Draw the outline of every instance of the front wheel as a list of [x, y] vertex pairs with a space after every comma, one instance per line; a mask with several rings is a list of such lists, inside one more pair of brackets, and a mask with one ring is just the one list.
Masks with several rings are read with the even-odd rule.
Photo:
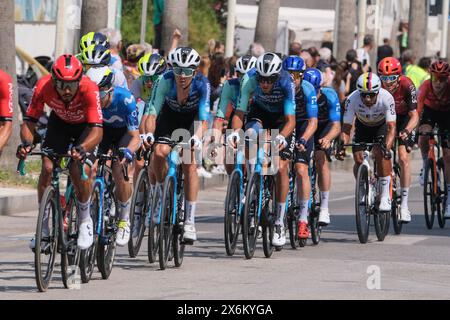
[[167, 176], [165, 181], [162, 202], [161, 218], [160, 222], [158, 226], [159, 234], [159, 265], [161, 270], [166, 269], [169, 256], [171, 249], [173, 238], [173, 227], [172, 220], [174, 209], [174, 196], [175, 192], [174, 177]]
[[260, 209], [261, 205], [261, 198], [260, 194], [261, 184], [261, 178], [259, 173], [253, 172], [248, 181], [246, 189], [246, 199], [245, 203], [243, 216], [242, 221], [242, 231], [244, 252], [246, 259], [250, 259], [253, 257], [256, 247], [259, 219], [258, 213]]
[[267, 176], [264, 180], [263, 197], [261, 211], [262, 209], [262, 232], [263, 248], [264, 254], [266, 258], [270, 258], [272, 255], [275, 248], [272, 243], [273, 236], [275, 231], [276, 207], [274, 198], [276, 193], [275, 186], [275, 182], [271, 176]]
[[356, 223], [358, 236], [360, 243], [367, 243], [368, 239], [370, 219], [370, 211], [371, 209], [369, 205], [369, 176], [368, 167], [365, 165], [361, 165], [358, 170], [356, 182], [355, 203]]
[[224, 224], [224, 230], [225, 246], [226, 252], [228, 256], [233, 256], [235, 252], [238, 237], [240, 229], [240, 213], [239, 211], [241, 206], [240, 201], [240, 179], [241, 181], [240, 175], [238, 171], [233, 171], [230, 176], [227, 191], [225, 203]]
[[[97, 254], [98, 238], [97, 230], [99, 215], [100, 214], [97, 205], [92, 205], [96, 203], [95, 201], [100, 201], [100, 196], [98, 189], [94, 189], [94, 193], [91, 198], [94, 202], [91, 201], [90, 207], [91, 217], [93, 221], [93, 235], [94, 239], [92, 244], [89, 248], [85, 250], [81, 250], [80, 257], [80, 271], [81, 279], [82, 283], [88, 283], [90, 280], [94, 271], [95, 262]], [[79, 210], [79, 208], [76, 209]]]
[[447, 183], [445, 178], [444, 163], [442, 157], [438, 162], [438, 173], [437, 177], [438, 179], [438, 188], [437, 211], [438, 223], [441, 229], [445, 227], [446, 220], [444, 216], [447, 204]]
[[394, 177], [392, 189], [392, 206], [391, 213], [393, 222], [393, 226], [395, 234], [397, 235], [401, 234], [403, 224], [401, 220], [401, 214], [400, 210], [401, 208], [401, 194], [399, 191], [399, 184], [400, 178], [398, 173], [396, 173]]
[[424, 211], [425, 215], [426, 225], [428, 229], [432, 229], [433, 227], [436, 209], [436, 205], [435, 201], [436, 197], [435, 188], [435, 166], [433, 160], [429, 159], [424, 171], [423, 199], [424, 203]]

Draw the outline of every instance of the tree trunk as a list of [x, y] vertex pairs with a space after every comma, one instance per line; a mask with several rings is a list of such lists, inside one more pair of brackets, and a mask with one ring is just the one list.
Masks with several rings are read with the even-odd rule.
[[108, 24], [108, 0], [85, 0], [82, 2], [81, 21], [81, 36], [93, 31], [95, 32], [103, 28], [106, 28]]
[[[172, 36], [174, 30], [179, 29], [182, 35], [179, 44], [181, 46], [186, 46], [188, 43], [188, 0], [166, 0], [164, 4], [164, 12], [162, 22], [162, 46], [166, 55], [171, 46]], [[203, 26], [206, 28], [209, 26]]]
[[411, 0], [410, 2], [408, 40], [408, 48], [412, 50], [416, 59], [420, 59], [426, 55], [427, 31], [427, 15], [428, 11], [427, 6], [427, 1], [421, 0]]
[[20, 109], [18, 105], [17, 80], [16, 73], [15, 48], [15, 29], [14, 12], [15, 0], [2, 0], [0, 3], [0, 42], [2, 46], [0, 57], [0, 68], [9, 74], [13, 78], [14, 98], [13, 123], [13, 129], [11, 137], [8, 143], [3, 150], [0, 160], [0, 164], [1, 168], [15, 169], [15, 165], [17, 164], [17, 160], [15, 156], [17, 147], [20, 142], [19, 131], [19, 121]]
[[259, 43], [263, 46], [266, 51], [273, 52], [276, 50], [277, 35], [278, 29], [278, 18], [279, 14], [280, 0], [260, 0], [259, 5], [256, 27], [254, 41]]
[[346, 52], [353, 48], [355, 37], [356, 15], [356, 8], [354, 0], [338, 0], [338, 10], [337, 14], [338, 18], [337, 29], [337, 40], [336, 38], [333, 44], [337, 46], [336, 55], [336, 59], [339, 61], [345, 60]]

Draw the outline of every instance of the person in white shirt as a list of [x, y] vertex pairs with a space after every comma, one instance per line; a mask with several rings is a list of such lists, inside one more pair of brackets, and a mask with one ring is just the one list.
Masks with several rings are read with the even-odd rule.
[[371, 71], [370, 69], [370, 65], [371, 61], [370, 60], [370, 56], [369, 52], [374, 48], [374, 37], [371, 35], [366, 35], [364, 38], [363, 42], [363, 46], [364, 47], [357, 49], [357, 60], [361, 62], [363, 68], [363, 72], [367, 72]]

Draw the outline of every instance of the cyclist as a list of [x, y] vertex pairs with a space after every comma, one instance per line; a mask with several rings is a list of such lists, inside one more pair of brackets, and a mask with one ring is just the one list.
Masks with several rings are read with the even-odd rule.
[[411, 221], [411, 215], [408, 206], [408, 202], [409, 188], [411, 183], [410, 160], [409, 154], [414, 143], [414, 137], [411, 136], [418, 123], [419, 117], [417, 111], [417, 96], [416, 89], [411, 79], [406, 76], [402, 75], [402, 67], [400, 62], [396, 58], [388, 57], [380, 61], [378, 68], [378, 74], [381, 80], [383, 88], [389, 91], [394, 96], [397, 119], [396, 130], [400, 138], [398, 141], [398, 156], [401, 175], [400, 179], [401, 189], [401, 221], [406, 223]]
[[[155, 109], [150, 107], [149, 105], [155, 92], [157, 84], [162, 77], [167, 68], [167, 64], [162, 56], [158, 54], [152, 54], [148, 53], [139, 60], [138, 65], [138, 69], [141, 76], [137, 79], [133, 81], [131, 90], [137, 101], [138, 108], [141, 115], [141, 108], [142, 110], [142, 119], [140, 119], [140, 125], [139, 129], [144, 149], [149, 150], [154, 141], [154, 137], [153, 133], [155, 129], [156, 116], [156, 112], [150, 112]], [[149, 168], [149, 174], [151, 193], [154, 190], [156, 182], [156, 178], [153, 172], [152, 165]], [[137, 177], [144, 164], [143, 159], [137, 159], [134, 180], [137, 181]], [[139, 223], [140, 215], [135, 215], [136, 222], [133, 227], [133, 237], [137, 237], [140, 225]], [[142, 203], [143, 196], [143, 192], [138, 191], [138, 198], [136, 202], [138, 204]], [[149, 227], [151, 213], [149, 210], [145, 223], [146, 227]]]
[[[48, 127], [45, 140], [42, 145], [43, 150], [50, 149], [59, 154], [66, 154], [73, 138], [75, 142], [69, 153], [74, 161], [70, 168], [70, 174], [78, 199], [78, 213], [81, 221], [77, 243], [80, 249], [88, 249], [93, 242], [93, 222], [90, 215], [90, 205], [91, 181], [82, 181], [79, 162], [85, 160], [87, 152], [92, 152], [101, 141], [103, 131], [102, 126], [103, 122], [98, 89], [97, 85], [82, 73], [82, 63], [74, 56], [66, 54], [59, 57], [54, 63], [50, 74], [42, 78], [37, 82], [30, 105], [27, 110], [21, 130], [21, 137], [22, 143], [18, 148], [18, 158], [25, 158], [30, 151], [36, 124], [39, 118], [44, 112], [44, 104], [48, 105], [52, 111], [48, 121]], [[40, 202], [45, 189], [51, 182], [53, 166], [52, 160], [43, 155], [41, 173], [38, 184], [38, 202]], [[86, 174], [90, 174], [89, 166], [85, 166]], [[34, 238], [29, 246], [34, 249]]]
[[[236, 107], [240, 88], [240, 82], [246, 73], [255, 67], [257, 59], [249, 54], [241, 57], [237, 60], [235, 69], [237, 77], [225, 81], [221, 94], [218, 107], [213, 126], [214, 130], [214, 140], [219, 142], [222, 132], [223, 122], [226, 118], [228, 122], [228, 129], [231, 129], [232, 120], [234, 113]], [[230, 175], [234, 167], [234, 164], [226, 164], [226, 172]], [[232, 107], [232, 112], [228, 115], [228, 110], [230, 103]]]
[[[178, 140], [178, 136], [174, 130], [179, 129], [189, 130], [191, 137], [188, 142], [194, 145], [190, 155], [191, 163], [183, 163], [182, 167], [185, 179], [185, 219], [183, 234], [184, 241], [191, 243], [197, 239], [195, 225], [195, 214], [199, 183], [194, 155], [194, 149], [199, 149], [202, 143], [200, 138], [207, 129], [207, 120], [209, 116], [210, 108], [209, 102], [210, 98], [210, 85], [206, 77], [196, 73], [201, 60], [200, 56], [195, 49], [188, 47], [179, 47], [169, 53], [169, 59], [174, 69], [166, 72], [158, 83], [154, 96], [150, 104], [148, 114], [153, 114], [157, 117], [156, 128], [147, 132], [155, 135], [155, 141], [152, 164], [157, 181], [155, 188], [161, 188], [167, 173], [167, 157], [171, 150], [170, 146], [163, 142]], [[197, 119], [202, 123], [198, 126], [194, 125]], [[146, 122], [150, 122], [150, 116]]]
[[328, 206], [329, 195], [331, 184], [331, 177], [329, 163], [331, 160], [331, 145], [334, 139], [338, 138], [340, 131], [340, 104], [338, 95], [331, 87], [321, 87], [323, 80], [321, 71], [317, 69], [306, 69], [304, 76], [304, 81], [311, 83], [314, 87], [317, 98], [318, 120], [318, 127], [314, 135], [314, 154], [318, 176], [318, 183], [320, 191], [320, 205], [319, 224], [327, 226], [330, 222], [330, 216]]
[[[431, 79], [425, 81], [421, 86], [419, 90], [418, 105], [418, 112], [421, 117], [419, 131], [425, 133], [431, 131], [436, 124], [441, 131], [450, 131], [450, 67], [448, 63], [441, 60], [433, 62], [430, 68]], [[447, 182], [447, 190], [450, 190], [450, 147], [448, 139], [444, 139], [442, 143], [445, 173], [445, 177]], [[419, 136], [419, 145], [421, 150], [423, 161], [423, 166], [421, 176], [421, 184], [423, 185], [423, 173], [428, 158], [429, 140], [426, 136]], [[450, 201], [447, 201], [447, 206], [445, 212], [445, 218], [449, 218], [450, 214], [449, 209]]]
[[6, 144], [7, 144], [12, 132], [13, 105], [13, 89], [12, 78], [4, 71], [0, 69], [0, 155]]
[[[100, 44], [92, 44], [81, 51], [80, 59], [84, 66], [86, 71], [92, 67], [109, 66], [111, 59], [111, 55], [110, 50], [106, 47]], [[116, 69], [112, 69], [114, 76], [114, 80], [113, 87], [122, 87], [128, 90], [127, 82], [125, 76], [122, 71]]]
[[99, 146], [99, 154], [107, 154], [110, 150], [114, 150], [121, 158], [121, 163], [113, 162], [112, 167], [113, 178], [116, 186], [116, 197], [119, 203], [120, 217], [116, 241], [117, 245], [122, 246], [128, 243], [130, 234], [130, 224], [129, 220], [130, 204], [132, 189], [131, 184], [125, 180], [122, 171], [122, 166], [127, 166], [133, 161], [134, 155], [140, 144], [137, 111], [135, 100], [130, 91], [121, 87], [113, 87], [114, 72], [108, 67], [104, 66], [99, 68], [91, 68], [86, 75], [99, 86], [99, 90], [103, 116], [104, 128], [103, 138]]
[[313, 150], [313, 137], [317, 127], [317, 117], [318, 113], [317, 106], [317, 97], [313, 85], [306, 81], [302, 81], [306, 70], [306, 64], [303, 59], [297, 56], [290, 56], [283, 62], [283, 68], [290, 73], [295, 85], [296, 121], [296, 141], [297, 147], [294, 154], [294, 164], [297, 177], [299, 177], [298, 182], [299, 214], [298, 236], [301, 240], [309, 237], [308, 220], [308, 205], [310, 197], [311, 189], [309, 174], [309, 166], [310, 160]]
[[[377, 172], [381, 187], [381, 193], [379, 211], [391, 211], [391, 201], [389, 192], [392, 168], [392, 164], [390, 158], [390, 149], [392, 148], [395, 137], [396, 122], [395, 101], [392, 95], [386, 90], [382, 88], [380, 79], [376, 74], [369, 72], [360, 76], [357, 81], [357, 89], [347, 99], [341, 135], [341, 143], [348, 144], [350, 139], [350, 134], [355, 119], [355, 130], [354, 143], [372, 143], [379, 137], [384, 136], [386, 148], [383, 153], [383, 149], [378, 146], [373, 149], [377, 168]], [[356, 178], [358, 169], [363, 161], [363, 152], [360, 147], [354, 147], [353, 154], [355, 163], [353, 171]], [[340, 148], [337, 153], [337, 159], [343, 160], [345, 156], [345, 148]]]
[[[257, 58], [256, 68], [248, 71], [241, 81], [240, 92], [235, 113], [232, 120], [232, 128], [234, 132], [227, 137], [228, 144], [235, 148], [240, 139], [238, 131], [243, 127], [244, 115], [248, 110], [250, 96], [253, 95], [253, 100], [250, 106], [245, 126], [246, 136], [255, 137], [263, 130], [272, 129], [280, 130], [274, 139], [279, 152], [280, 159], [276, 182], [276, 188], [277, 192], [275, 196], [277, 217], [272, 242], [273, 246], [283, 246], [286, 241], [284, 219], [287, 195], [289, 190], [289, 180], [288, 169], [293, 150], [293, 133], [295, 126], [295, 95], [294, 84], [289, 74], [282, 69], [282, 61], [276, 53], [266, 53]], [[255, 154], [255, 150], [250, 150], [250, 154]]]

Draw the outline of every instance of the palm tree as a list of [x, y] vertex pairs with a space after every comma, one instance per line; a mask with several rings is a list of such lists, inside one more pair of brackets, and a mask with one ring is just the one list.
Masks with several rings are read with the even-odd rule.
[[91, 0], [82, 2], [81, 23], [81, 36], [92, 31], [97, 31], [103, 28], [106, 28], [108, 23], [108, 0]]
[[334, 40], [334, 46], [337, 46], [336, 55], [337, 60], [340, 61], [345, 60], [346, 52], [353, 47], [355, 36], [356, 14], [356, 8], [354, 0], [338, 0], [338, 12], [336, 12], [337, 17], [338, 21], [337, 26], [337, 39]]
[[19, 131], [19, 118], [20, 110], [18, 106], [17, 81], [16, 73], [15, 52], [15, 29], [14, 12], [15, 0], [2, 0], [0, 3], [0, 42], [2, 46], [0, 57], [0, 68], [9, 74], [13, 78], [14, 98], [14, 106], [13, 129], [11, 137], [8, 144], [4, 149], [0, 160], [0, 164], [4, 169], [5, 165], [12, 169], [17, 162], [15, 155], [17, 146], [20, 142]]
[[260, 43], [264, 47], [266, 51], [275, 51], [277, 39], [279, 9], [280, 5], [280, 0], [260, 0], [259, 5], [256, 27], [254, 41]]
[[[172, 36], [174, 30], [179, 29], [182, 35], [179, 44], [183, 46], [188, 44], [188, 0], [166, 0], [164, 4], [164, 12], [162, 22], [162, 47], [166, 54], [167, 54], [171, 46]], [[203, 26], [206, 28], [209, 26]]]
[[408, 46], [413, 52], [415, 57], [418, 58], [425, 56], [426, 52], [426, 46], [423, 44], [426, 44], [427, 26], [427, 1], [419, 0], [411, 0], [410, 3], [409, 21], [408, 40]]

